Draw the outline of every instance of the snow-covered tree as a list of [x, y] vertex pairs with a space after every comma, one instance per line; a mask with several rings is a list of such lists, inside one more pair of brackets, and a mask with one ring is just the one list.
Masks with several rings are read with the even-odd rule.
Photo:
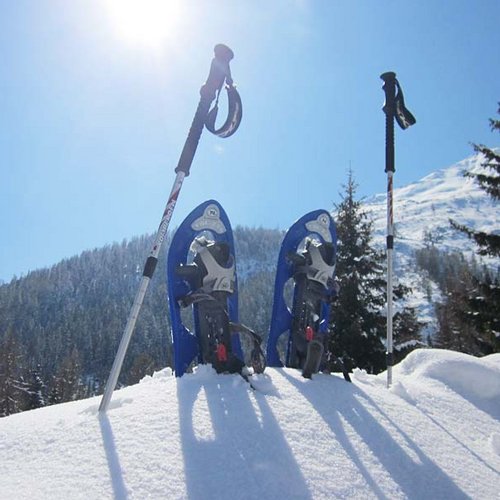
[[[480, 172], [466, 172], [465, 176], [473, 179], [478, 183], [480, 188], [496, 201], [500, 201], [500, 153], [498, 149], [491, 149], [481, 144], [474, 144], [474, 150], [483, 155], [485, 159], [482, 164], [483, 170]], [[453, 226], [473, 239], [478, 247], [478, 254], [500, 257], [500, 235], [498, 232], [488, 233], [474, 230], [464, 225], [451, 221]], [[491, 130], [500, 132], [500, 120], [490, 119]], [[500, 115], [500, 106], [498, 112]]]
[[[482, 345], [481, 354], [488, 354], [494, 352], [500, 352], [500, 278], [498, 273], [487, 272], [481, 277], [473, 277], [473, 281], [465, 311], [465, 318], [467, 323], [474, 326], [479, 335], [478, 342]], [[485, 159], [482, 164], [483, 170], [479, 172], [467, 172], [465, 176], [473, 178], [486, 193], [497, 202], [500, 200], [500, 153], [498, 149], [492, 149], [480, 144], [474, 144], [475, 151], [481, 153]], [[482, 256], [488, 255], [493, 257], [500, 258], [500, 227], [491, 233], [475, 230], [450, 220], [454, 228], [466, 234], [470, 238], [474, 240], [478, 248], [477, 253]], [[500, 120], [490, 119], [491, 130], [500, 132]], [[499, 210], [500, 205], [496, 204]], [[500, 115], [500, 106], [498, 111]]]
[[[363, 209], [362, 201], [355, 199], [357, 185], [350, 171], [341, 203], [336, 206], [338, 246], [336, 273], [340, 290], [337, 300], [332, 304], [330, 327], [331, 332], [329, 349], [334, 355], [343, 359], [345, 367], [349, 370], [355, 367], [363, 368], [370, 373], [377, 373], [386, 368], [385, 353], [386, 320], [385, 316], [386, 284], [384, 261], [384, 253], [375, 249], [372, 243], [373, 223]], [[400, 359], [420, 343], [420, 325], [413, 310], [404, 307], [394, 318], [394, 343], [396, 360]], [[394, 297], [400, 300], [409, 290], [401, 286], [394, 286]]]
[[330, 350], [334, 355], [342, 358], [348, 370], [358, 366], [373, 374], [379, 372], [385, 367], [385, 349], [382, 339], [385, 332], [385, 321], [380, 311], [384, 303], [385, 281], [383, 277], [382, 254], [374, 249], [371, 244], [372, 234], [372, 223], [362, 208], [362, 202], [355, 199], [357, 185], [353, 178], [352, 172], [350, 172], [341, 203], [336, 206], [337, 214], [337, 229], [338, 245], [336, 273], [340, 289], [338, 298], [332, 306], [331, 323]]
[[28, 392], [29, 396], [28, 409], [34, 409], [42, 407], [46, 405], [46, 386], [42, 379], [41, 374], [41, 368], [38, 364], [30, 373], [30, 380], [28, 384]]
[[58, 379], [56, 378], [58, 377], [53, 376], [52, 381], [48, 395], [47, 403], [50, 405], [58, 404], [62, 402], [60, 393], [59, 388], [60, 384]]
[[3, 340], [0, 345], [0, 417], [7, 416], [23, 410], [26, 403], [27, 388], [21, 373], [19, 361], [21, 357], [18, 345], [11, 329], [9, 329], [4, 336]]

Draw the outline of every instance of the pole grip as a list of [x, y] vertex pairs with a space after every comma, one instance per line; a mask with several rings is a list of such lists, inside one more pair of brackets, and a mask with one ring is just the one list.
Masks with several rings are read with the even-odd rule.
[[229, 64], [235, 55], [230, 48], [223, 44], [217, 44], [214, 49], [214, 58], [212, 61], [209, 74], [205, 83], [200, 90], [200, 94], [202, 98], [210, 99], [210, 102], [215, 99], [217, 91], [221, 89], [225, 80], [229, 80], [228, 83], [232, 83], [230, 68]]
[[191, 166], [205, 123], [212, 101], [216, 98], [216, 94], [222, 87], [225, 81], [232, 83], [230, 68], [229, 63], [234, 56], [233, 52], [227, 45], [219, 44], [214, 47], [214, 58], [212, 61], [208, 77], [206, 81], [200, 90], [200, 100], [177, 166], [175, 169], [175, 173], [184, 172], [185, 176], [189, 176]]
[[385, 93], [385, 102], [383, 108], [383, 110], [386, 116], [386, 142], [385, 146], [386, 152], [386, 157], [385, 172], [395, 172], [394, 132], [395, 101], [396, 89], [396, 74], [393, 72], [385, 72], [380, 77], [384, 82], [383, 89]]

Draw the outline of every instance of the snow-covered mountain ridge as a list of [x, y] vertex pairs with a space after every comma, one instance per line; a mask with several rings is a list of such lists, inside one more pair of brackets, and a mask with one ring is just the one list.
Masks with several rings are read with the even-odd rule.
[[[474, 155], [451, 166], [432, 173], [416, 182], [400, 188], [394, 188], [394, 205], [395, 241], [397, 251], [409, 255], [415, 250], [424, 246], [427, 234], [432, 236], [435, 243], [441, 250], [465, 252], [471, 254], [476, 249], [473, 242], [450, 226], [449, 220], [452, 219], [475, 229], [488, 232], [500, 232], [500, 211], [495, 203], [478, 185], [473, 179], [464, 177], [464, 172], [474, 172], [480, 170], [485, 158], [480, 155]], [[366, 200], [366, 210], [372, 214], [374, 219], [375, 239], [384, 245], [386, 232], [386, 212], [387, 194], [383, 193]], [[394, 175], [394, 185], [397, 186], [397, 171]]]
[[176, 379], [168, 368], [139, 383], [115, 392], [107, 415], [98, 416], [98, 397], [30, 411], [0, 419], [0, 498], [30, 499], [174, 499], [261, 500], [282, 498], [299, 499], [412, 498], [497, 499], [500, 482], [500, 354], [478, 359], [464, 354], [437, 350], [416, 350], [394, 369], [394, 386], [387, 391], [384, 374], [374, 376], [355, 370], [352, 385], [334, 375], [319, 374], [307, 381], [294, 369], [269, 369], [254, 382], [261, 390], [253, 391], [238, 375], [218, 375], [209, 368], [201, 366], [196, 373]]

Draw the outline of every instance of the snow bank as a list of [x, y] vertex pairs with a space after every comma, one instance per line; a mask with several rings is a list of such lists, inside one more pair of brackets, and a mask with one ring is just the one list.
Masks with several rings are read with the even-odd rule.
[[394, 369], [394, 378], [398, 379], [402, 377], [425, 378], [434, 379], [446, 385], [453, 390], [459, 393], [466, 399], [473, 399], [478, 398], [490, 400], [497, 398], [500, 406], [500, 354], [494, 354], [480, 358], [461, 353], [437, 349], [418, 349], [413, 351], [398, 365]]
[[99, 398], [58, 405], [0, 419], [0, 498], [21, 500], [112, 499], [166, 499], [269, 500], [278, 498], [303, 499], [406, 499], [411, 498], [498, 499], [500, 476], [500, 405], [498, 388], [500, 355], [479, 359], [460, 354], [434, 350], [417, 350], [394, 369], [394, 390], [387, 391], [384, 378], [357, 370], [351, 385], [336, 375], [319, 374], [305, 380], [296, 369], [269, 368], [255, 379], [256, 391], [237, 375], [217, 375], [211, 368], [201, 367], [193, 374], [176, 379], [168, 368], [143, 379], [140, 383], [115, 392], [107, 415], [97, 415]]

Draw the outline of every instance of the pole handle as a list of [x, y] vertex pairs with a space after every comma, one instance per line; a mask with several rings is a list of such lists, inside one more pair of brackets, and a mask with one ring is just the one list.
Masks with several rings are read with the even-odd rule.
[[232, 85], [232, 81], [229, 63], [234, 56], [233, 52], [227, 45], [219, 44], [214, 47], [214, 58], [212, 61], [208, 77], [206, 81], [200, 90], [200, 100], [177, 166], [175, 169], [175, 173], [184, 172], [185, 176], [189, 176], [191, 166], [206, 120], [212, 102], [222, 87], [225, 81]]
[[385, 102], [383, 108], [382, 108], [386, 116], [386, 143], [385, 145], [386, 153], [385, 172], [395, 172], [394, 147], [394, 125], [395, 107], [396, 85], [396, 74], [393, 72], [385, 72], [380, 77], [384, 82], [383, 88], [385, 95]]
[[215, 99], [217, 91], [221, 89], [224, 81], [229, 79], [228, 84], [232, 84], [232, 80], [229, 63], [233, 59], [234, 55], [233, 51], [230, 48], [223, 44], [217, 44], [214, 48], [214, 58], [212, 61], [208, 77], [205, 83], [200, 90], [200, 94], [203, 98], [210, 99], [210, 102]]
[[395, 110], [396, 84], [397, 86], [396, 74], [393, 72], [384, 72], [380, 77], [384, 82], [383, 87], [382, 87], [385, 93], [385, 102], [383, 108], [384, 113], [390, 118], [394, 118]]

